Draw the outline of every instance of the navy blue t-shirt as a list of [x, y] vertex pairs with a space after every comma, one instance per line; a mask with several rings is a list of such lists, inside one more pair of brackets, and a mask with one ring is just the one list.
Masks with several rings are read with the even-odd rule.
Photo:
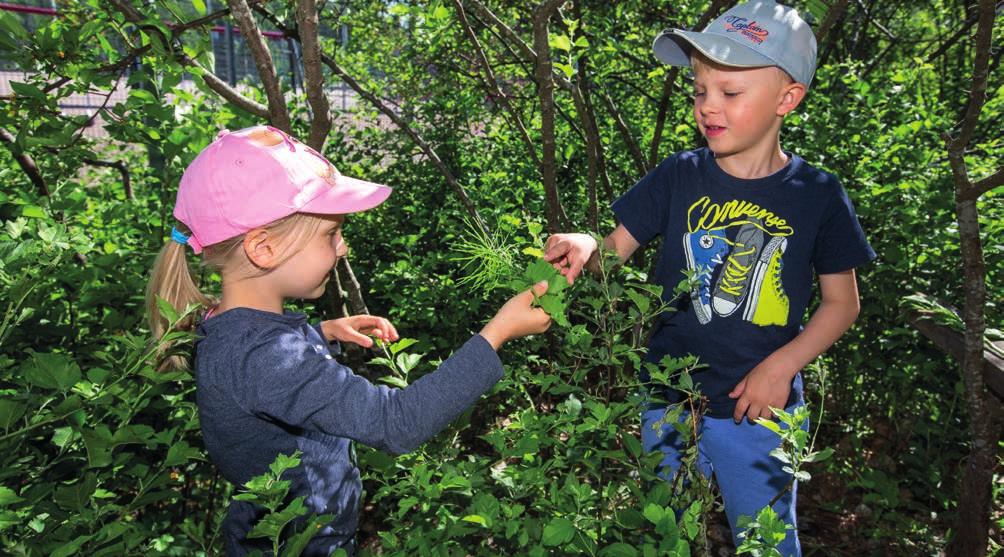
[[[642, 246], [661, 234], [663, 245], [654, 275], [655, 282], [663, 286], [667, 302], [688, 268], [699, 273], [699, 285], [676, 303], [678, 311], [663, 314], [650, 341], [648, 359], [657, 363], [665, 354], [677, 357], [693, 354], [707, 367], [695, 372], [694, 379], [709, 400], [708, 414], [717, 417], [732, 416], [736, 402], [727, 396], [734, 386], [766, 357], [798, 335], [812, 292], [813, 276], [850, 270], [873, 259], [876, 255], [867, 242], [852, 205], [836, 177], [814, 168], [793, 154], [788, 165], [772, 175], [756, 179], [740, 179], [727, 174], [718, 165], [711, 150], [704, 148], [672, 155], [613, 203], [614, 214]], [[794, 379], [789, 404], [801, 397], [801, 376]], [[679, 393], [668, 392], [668, 401], [679, 400]]]

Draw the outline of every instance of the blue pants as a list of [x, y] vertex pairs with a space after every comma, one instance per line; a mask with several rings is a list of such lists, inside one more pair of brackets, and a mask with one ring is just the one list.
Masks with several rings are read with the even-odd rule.
[[[739, 425], [731, 418], [712, 418], [705, 416], [700, 423], [699, 432], [697, 465], [701, 474], [710, 479], [713, 475], [722, 494], [725, 510], [732, 532], [734, 541], [738, 547], [737, 518], [743, 514], [753, 518], [791, 481], [791, 475], [782, 470], [783, 464], [768, 453], [780, 445], [780, 438], [768, 429], [744, 419]], [[671, 481], [680, 466], [682, 454], [686, 447], [680, 445], [679, 434], [667, 422], [658, 432], [651, 426], [665, 415], [665, 407], [656, 405], [642, 412], [641, 442], [646, 452], [661, 451], [664, 456], [660, 476]], [[785, 523], [797, 526], [795, 504], [797, 483], [774, 504], [773, 509]], [[791, 530], [784, 541], [778, 548], [782, 555], [800, 557], [801, 552], [796, 530]], [[799, 401], [786, 409], [789, 413], [804, 403]], [[685, 411], [683, 419], [688, 419], [689, 413]]]

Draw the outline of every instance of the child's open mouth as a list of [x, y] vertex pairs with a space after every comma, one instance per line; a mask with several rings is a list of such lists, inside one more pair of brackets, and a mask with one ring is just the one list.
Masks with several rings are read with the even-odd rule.
[[720, 135], [724, 133], [727, 128], [720, 126], [705, 126], [705, 135], [708, 137], [715, 137]]

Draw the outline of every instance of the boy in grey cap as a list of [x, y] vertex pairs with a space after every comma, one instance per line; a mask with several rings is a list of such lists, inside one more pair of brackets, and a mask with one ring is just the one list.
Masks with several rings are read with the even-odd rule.
[[[859, 304], [854, 268], [875, 258], [859, 224], [852, 205], [836, 177], [812, 167], [799, 156], [781, 148], [779, 138], [783, 119], [801, 103], [815, 71], [816, 41], [810, 28], [792, 8], [768, 1], [752, 1], [730, 9], [701, 32], [670, 30], [659, 35], [653, 45], [655, 56], [665, 63], [694, 68], [694, 120], [709, 146], [670, 156], [612, 205], [620, 224], [604, 240], [625, 261], [636, 249], [660, 235], [665, 239], [654, 275], [668, 297], [686, 270], [699, 277], [686, 299], [675, 301], [677, 311], [663, 314], [652, 335], [647, 360], [658, 363], [664, 356], [696, 355], [705, 366], [693, 375], [707, 401], [707, 413], [700, 423], [698, 464], [704, 476], [716, 478], [735, 537], [739, 515], [753, 516], [783, 491], [773, 508], [786, 523], [796, 526], [795, 497], [797, 486], [778, 460], [768, 455], [780, 442], [776, 435], [752, 420], [772, 417], [771, 407], [792, 411], [803, 402], [801, 369], [832, 345], [857, 319]], [[646, 450], [663, 452], [663, 476], [670, 480], [679, 468], [684, 448], [671, 424], [655, 429], [667, 406], [682, 399], [679, 392], [653, 384], [653, 402], [642, 414], [641, 439]], [[548, 239], [545, 257], [573, 282], [584, 267], [596, 270], [596, 242], [585, 234], [557, 234]], [[819, 278], [821, 303], [804, 328], [801, 323], [812, 295], [814, 272]], [[801, 555], [796, 529], [778, 546], [783, 555]]]

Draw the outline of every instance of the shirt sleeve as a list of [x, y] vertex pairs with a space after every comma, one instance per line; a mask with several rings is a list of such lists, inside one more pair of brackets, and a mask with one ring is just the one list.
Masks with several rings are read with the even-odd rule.
[[[334, 356], [340, 355], [342, 351], [341, 345], [339, 341], [335, 340], [327, 341], [328, 345], [328, 348], [331, 354]], [[326, 340], [322, 327], [321, 323], [319, 321], [318, 323], [311, 325], [321, 338]]]
[[823, 217], [823, 221], [815, 242], [812, 262], [817, 274], [829, 274], [841, 272], [858, 267], [876, 258], [876, 254], [869, 244], [861, 227], [852, 204], [843, 187], [837, 184], [837, 192], [832, 198]]
[[636, 183], [633, 187], [614, 202], [612, 208], [619, 221], [639, 244], [644, 245], [666, 229], [670, 206], [672, 173], [675, 166], [675, 157], [670, 157]]
[[244, 393], [247, 410], [263, 418], [283, 424], [352, 439], [372, 447], [398, 454], [412, 450], [444, 428], [501, 378], [503, 369], [497, 354], [483, 337], [475, 335], [435, 370], [401, 390], [373, 384], [336, 361], [317, 351], [301, 336], [292, 331], [283, 331], [262, 337], [247, 350], [244, 362], [246, 385], [235, 389]]

